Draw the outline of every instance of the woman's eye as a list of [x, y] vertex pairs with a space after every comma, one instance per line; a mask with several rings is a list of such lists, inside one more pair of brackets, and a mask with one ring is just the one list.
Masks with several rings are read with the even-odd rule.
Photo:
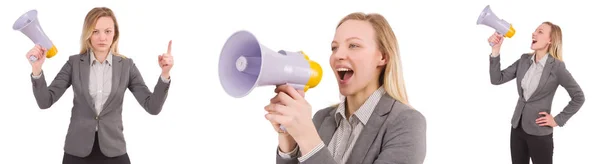
[[350, 43], [349, 48], [354, 48], [358, 47], [358, 45], [352, 44], [351, 45]]
[[331, 50], [334, 51], [338, 48], [336, 47], [331, 47]]

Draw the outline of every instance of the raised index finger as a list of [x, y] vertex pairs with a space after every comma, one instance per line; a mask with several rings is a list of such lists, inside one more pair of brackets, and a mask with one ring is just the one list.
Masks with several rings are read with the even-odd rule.
[[168, 46], [167, 54], [171, 55], [169, 54], [171, 54], [171, 50], [172, 40], [170, 40]]

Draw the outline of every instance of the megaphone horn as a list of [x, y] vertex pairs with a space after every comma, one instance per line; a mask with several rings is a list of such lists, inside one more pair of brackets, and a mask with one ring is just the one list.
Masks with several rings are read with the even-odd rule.
[[255, 87], [269, 85], [279, 85], [286, 84], [291, 86], [298, 90], [307, 90], [316, 86], [320, 83], [322, 76], [322, 69], [319, 64], [309, 59], [308, 56], [301, 51], [297, 52], [283, 50], [276, 52], [259, 43], [255, 36], [250, 32], [241, 30], [235, 33], [228, 38], [221, 52], [219, 62], [219, 76], [221, 85], [228, 95], [236, 98], [240, 98], [249, 94]]
[[[273, 51], [259, 43], [255, 36], [249, 32], [244, 30], [233, 33], [226, 42], [222, 50], [219, 61], [219, 74], [220, 82], [226, 93], [233, 97], [240, 98], [249, 94], [254, 88], [258, 86], [287, 84], [298, 90], [307, 90], [316, 86], [320, 83], [322, 76], [322, 69], [319, 64], [309, 59], [303, 51], [297, 52], [281, 50], [277, 52]], [[285, 131], [284, 126], [279, 127]]]
[[[509, 38], [513, 37], [516, 31], [515, 30], [512, 25], [506, 21], [502, 19], [499, 19], [492, 11], [489, 5], [487, 5], [480, 14], [477, 20], [477, 25], [485, 25], [492, 28], [496, 30], [496, 32], [504, 36]], [[490, 42], [490, 46], [493, 46], [492, 42], [491, 44]]]
[[[46, 54], [46, 58], [51, 58], [57, 54], [57, 49], [50, 39], [46, 35], [41, 27], [37, 16], [38, 14], [37, 10], [30, 10], [22, 15], [14, 22], [13, 26], [13, 30], [17, 30], [20, 31], [30, 39], [34, 44], [38, 44], [47, 50]], [[37, 61], [37, 57], [31, 56], [29, 60], [33, 62]]]

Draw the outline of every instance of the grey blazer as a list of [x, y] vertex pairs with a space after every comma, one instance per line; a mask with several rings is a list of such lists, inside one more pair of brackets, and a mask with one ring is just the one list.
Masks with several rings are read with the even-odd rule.
[[523, 98], [523, 91], [521, 86], [521, 82], [525, 74], [528, 70], [533, 61], [530, 60], [532, 54], [523, 54], [521, 58], [508, 67], [503, 70], [500, 69], [500, 56], [494, 57], [490, 57], [490, 79], [492, 84], [499, 85], [508, 82], [515, 78], [517, 79], [517, 86], [519, 97], [512, 119], [512, 127], [515, 128], [519, 125], [519, 120], [522, 119], [522, 128], [526, 133], [539, 136], [552, 134], [553, 128], [546, 126], [539, 126], [535, 121], [539, 116], [539, 112], [546, 112], [551, 114], [551, 104], [559, 84], [565, 88], [572, 99], [565, 108], [557, 115], [554, 118], [557, 124], [562, 127], [582, 106], [585, 100], [583, 91], [566, 68], [565, 63], [550, 56], [546, 62], [538, 87], [527, 101]]
[[[424, 116], [418, 111], [394, 99], [387, 94], [384, 94], [376, 106], [374, 111], [368, 121], [358, 138], [347, 162], [349, 164], [423, 164], [426, 154], [426, 121]], [[329, 107], [317, 112], [313, 118], [313, 121], [320, 137], [326, 146], [329, 144], [337, 127], [334, 119], [335, 107]], [[310, 158], [303, 162], [307, 164], [336, 164], [328, 148], [324, 147]], [[298, 164], [297, 158], [286, 160], [282, 158], [277, 154], [276, 164]]]
[[129, 89], [143, 108], [149, 113], [153, 115], [159, 114], [166, 99], [170, 83], [166, 83], [159, 81], [154, 88], [154, 92], [150, 92], [132, 59], [120, 57], [113, 57], [112, 89], [107, 101], [99, 115], [97, 115], [92, 104], [93, 102], [88, 90], [90, 66], [90, 60], [89, 53], [72, 55], [48, 87], [45, 79], [44, 74], [38, 79], [31, 78], [33, 86], [33, 92], [38, 105], [42, 109], [46, 109], [51, 107], [63, 94], [70, 86], [73, 86], [74, 98], [70, 121], [64, 147], [65, 152], [75, 156], [84, 157], [90, 154], [93, 146], [96, 126], [98, 127], [98, 138], [101, 151], [108, 157], [115, 157], [126, 153], [126, 144], [123, 133], [122, 114], [122, 108], [125, 89]]

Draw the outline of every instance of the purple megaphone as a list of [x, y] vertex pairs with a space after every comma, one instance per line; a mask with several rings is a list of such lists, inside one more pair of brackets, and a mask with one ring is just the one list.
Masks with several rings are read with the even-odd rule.
[[257, 39], [252, 33], [242, 30], [231, 35], [224, 45], [221, 52], [219, 60], [219, 77], [221, 85], [227, 94], [233, 97], [238, 98], [245, 97], [256, 87], [270, 85], [282, 85], [284, 84], [292, 86], [296, 89], [305, 91], [316, 86], [320, 83], [322, 76], [322, 69], [320, 65], [314, 61], [310, 60], [302, 51], [296, 52], [280, 50], [276, 52], [260, 44]]
[[[516, 31], [515, 30], [511, 24], [504, 20], [498, 18], [492, 11], [489, 5], [488, 4], [480, 14], [477, 21], [477, 25], [484, 25], [492, 28], [496, 30], [496, 32], [504, 36], [509, 38], [513, 37]], [[490, 43], [490, 46], [494, 46], [494, 44]]]
[[[55, 56], [58, 52], [56, 46], [52, 42], [47, 36], [41, 27], [37, 16], [38, 14], [37, 10], [30, 10], [22, 15], [14, 22], [13, 26], [13, 30], [17, 30], [21, 32], [29, 38], [34, 44], [38, 44], [47, 50], [46, 53], [46, 58], [51, 58]], [[31, 56], [30, 61], [34, 62], [38, 60], [36, 56]]]

